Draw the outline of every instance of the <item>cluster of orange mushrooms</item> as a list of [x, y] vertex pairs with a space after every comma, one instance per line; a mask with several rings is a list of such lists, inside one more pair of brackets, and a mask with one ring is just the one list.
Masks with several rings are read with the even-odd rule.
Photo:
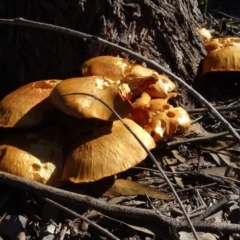
[[159, 74], [155, 71], [142, 66], [132, 64], [121, 58], [106, 56], [100, 56], [87, 61], [81, 66], [83, 77], [74, 78], [63, 80], [46, 80], [34, 82], [23, 86], [6, 96], [0, 103], [0, 126], [6, 128], [16, 128], [17, 132], [12, 133], [0, 142], [0, 170], [46, 184], [54, 186], [60, 186], [62, 182], [67, 181], [78, 183], [95, 181], [105, 177], [117, 174], [134, 166], [146, 158], [147, 154], [131, 133], [125, 128], [112, 111], [99, 100], [103, 101], [118, 113], [149, 150], [154, 148], [157, 142], [167, 135], [175, 133], [179, 129], [188, 129], [191, 123], [189, 116], [185, 110], [180, 107], [174, 107], [168, 103], [169, 99], [180, 95], [173, 91], [176, 85], [165, 76]]
[[231, 37], [213, 38], [211, 34], [207, 29], [203, 28], [198, 30], [204, 41], [204, 46], [207, 53], [207, 55], [203, 60], [202, 73], [205, 74], [217, 72], [239, 72], [240, 70], [240, 38], [235, 37]]

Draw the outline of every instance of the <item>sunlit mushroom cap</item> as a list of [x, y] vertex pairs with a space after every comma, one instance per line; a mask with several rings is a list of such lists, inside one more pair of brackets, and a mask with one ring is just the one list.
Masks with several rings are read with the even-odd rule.
[[157, 74], [157, 79], [158, 79], [156, 83], [149, 86], [148, 90], [146, 91], [151, 97], [156, 98], [164, 98], [168, 96], [168, 92], [169, 93], [175, 89], [176, 85], [167, 77], [163, 75], [159, 74]]
[[204, 59], [203, 62], [203, 73], [221, 71], [240, 71], [240, 46], [229, 46], [211, 51]]
[[53, 186], [58, 186], [60, 183], [60, 178], [62, 171], [63, 166], [66, 155], [66, 138], [64, 133], [60, 128], [54, 127], [50, 127], [45, 129], [36, 131], [28, 131], [21, 133], [11, 135], [5, 139], [0, 142], [0, 170], [6, 172], [35, 181]]
[[[116, 120], [111, 125], [107, 124], [92, 130], [90, 134], [83, 135], [74, 141], [66, 161], [61, 179], [78, 183], [95, 181], [102, 178], [113, 175], [126, 170], [136, 165], [146, 158], [147, 154], [131, 133], [127, 130], [119, 120]], [[133, 121], [129, 119], [124, 119], [124, 120], [145, 145], [149, 149], [155, 148], [155, 142], [149, 134]]]
[[209, 53], [214, 50], [221, 48], [222, 48], [222, 44], [218, 44], [220, 43], [213, 41], [208, 42], [204, 43], [204, 46], [207, 53]]
[[198, 29], [199, 34], [200, 34], [204, 41], [209, 41], [212, 37], [210, 31], [204, 28], [200, 28], [202, 29]]
[[[108, 109], [105, 105], [93, 97], [80, 94], [83, 93], [91, 94], [99, 98], [115, 110], [119, 115], [123, 117], [127, 116], [131, 109], [131, 105], [130, 102], [123, 98], [117, 85], [113, 83], [109, 80], [105, 78], [96, 76], [91, 77], [78, 78], [74, 78], [68, 79], [63, 81], [54, 88], [50, 96], [51, 102], [60, 110], [67, 114], [80, 118], [84, 117], [89, 118], [96, 118], [106, 120], [115, 120], [116, 118], [112, 111]], [[70, 94], [75, 93], [72, 95]]]
[[236, 46], [240, 47], [240, 38], [232, 37], [225, 37], [223, 38], [217, 38], [211, 39], [211, 40], [204, 43], [204, 46], [207, 53], [209, 53], [214, 50], [224, 48], [230, 46]]
[[9, 94], [1, 100], [0, 105], [0, 127], [11, 127], [22, 128], [35, 126], [39, 125], [43, 122], [44, 118], [44, 114], [45, 114], [53, 108], [49, 101], [48, 97], [52, 90], [61, 80], [42, 80], [44, 81], [39, 81], [27, 84], [21, 87]]
[[181, 129], [188, 129], [192, 123], [188, 114], [183, 108], [179, 107], [171, 107], [171, 108], [165, 111], [159, 113], [155, 115], [152, 115], [151, 121], [149, 123], [144, 129], [148, 132], [149, 132], [156, 142], [160, 140], [165, 136], [173, 134], [178, 130]]
[[168, 98], [162, 99], [158, 98], [159, 99], [151, 99], [147, 93], [143, 93], [142, 96], [133, 103], [133, 109], [129, 117], [130, 118], [141, 126], [153, 137], [155, 141], [161, 140], [164, 136], [175, 133], [179, 129], [186, 129], [190, 127], [191, 123], [190, 118], [188, 114], [183, 108], [179, 107], [174, 108], [172, 105], [168, 104], [169, 97], [175, 97], [179, 94], [175, 93], [170, 93]]
[[92, 58], [83, 63], [81, 67], [83, 75], [84, 76], [103, 76], [108, 78], [112, 80], [120, 80], [130, 75], [133, 67], [133, 64], [130, 63], [122, 58], [110, 56], [100, 56], [98, 57]]
[[121, 58], [109, 56], [100, 56], [91, 59], [85, 62], [81, 67], [84, 76], [101, 76], [106, 77], [112, 80], [119, 81], [123, 83], [131, 84], [131, 78], [133, 83], [132, 86], [129, 86], [131, 92], [136, 88], [137, 81], [143, 81], [141, 82], [149, 81], [149, 78], [155, 78], [155, 82], [147, 86], [147, 83], [145, 86], [146, 88], [142, 92], [148, 89], [148, 93], [153, 97], [166, 97], [168, 93], [172, 91], [175, 87], [175, 84], [169, 79], [165, 76], [159, 74], [154, 70], [147, 68], [137, 64], [132, 64]]

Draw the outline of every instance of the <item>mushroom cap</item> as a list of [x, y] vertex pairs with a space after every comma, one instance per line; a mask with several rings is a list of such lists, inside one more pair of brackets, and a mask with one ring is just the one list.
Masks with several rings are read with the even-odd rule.
[[[109, 122], [101, 127], [99, 125], [97, 129], [93, 129], [91, 134], [82, 135], [74, 141], [66, 161], [61, 179], [77, 183], [95, 181], [105, 177], [113, 175], [126, 170], [136, 165], [146, 158], [147, 154], [131, 133], [127, 130], [118, 119], [109, 125]], [[143, 142], [148, 149], [151, 149], [155, 147], [155, 142], [149, 134], [133, 121], [129, 119], [124, 119], [124, 120]]]
[[203, 73], [213, 72], [222, 71], [240, 71], [240, 47], [238, 46], [230, 46], [232, 45], [225, 47], [217, 49], [212, 51], [204, 58], [203, 63]]
[[54, 127], [50, 127], [40, 130], [28, 131], [11, 135], [5, 139], [0, 142], [0, 170], [6, 172], [35, 181], [45, 184], [53, 186], [60, 186], [60, 178], [62, 171], [63, 166], [66, 155], [66, 139], [65, 134], [60, 128]]
[[150, 85], [147, 91], [146, 91], [151, 97], [156, 98], [163, 98], [167, 97], [169, 93], [175, 89], [176, 85], [167, 77], [163, 75], [159, 74], [156, 75], [156, 76], [158, 80], [157, 81], [155, 84]]
[[129, 116], [130, 118], [144, 128], [154, 139], [156, 141], [160, 140], [164, 136], [175, 133], [179, 129], [186, 129], [190, 127], [191, 123], [190, 118], [188, 114], [183, 108], [179, 107], [174, 108], [174, 107], [167, 103], [170, 97], [175, 97], [179, 94], [175, 93], [169, 93], [168, 97], [164, 99], [151, 99], [147, 93], [143, 93], [142, 96], [133, 103], [133, 110]]
[[112, 111], [108, 109], [105, 105], [93, 97], [79, 94], [69, 95], [67, 94], [76, 93], [86, 93], [91, 94], [99, 98], [115, 110], [120, 116], [124, 117], [128, 115], [131, 110], [131, 106], [130, 102], [123, 98], [117, 85], [113, 83], [109, 80], [103, 77], [93, 76], [92, 77], [74, 78], [68, 79], [63, 81], [55, 87], [51, 93], [50, 97], [51, 101], [55, 107], [67, 114], [76, 117], [80, 118], [84, 117], [89, 118], [96, 118], [106, 120], [115, 120], [116, 118]]
[[213, 41], [208, 42], [204, 43], [205, 51], [206, 49], [207, 54], [214, 50], [219, 49], [217, 48], [222, 48], [222, 44], [218, 44], [220, 43]]
[[210, 32], [210, 31], [205, 28], [200, 28], [202, 29], [198, 29], [199, 34], [200, 34], [204, 41], [209, 41], [212, 37], [211, 33]]
[[0, 127], [8, 127], [25, 128], [40, 125], [44, 120], [44, 114], [52, 109], [52, 106], [49, 101], [48, 97], [52, 90], [61, 80], [44, 80], [40, 81], [33, 82], [23, 86], [12, 92], [3, 98], [0, 103]]
[[204, 45], [206, 52], [209, 53], [214, 50], [224, 48], [230, 46], [240, 46], [240, 38], [230, 37], [226, 37], [222, 38], [215, 38], [205, 42]]
[[92, 58], [83, 63], [81, 67], [83, 75], [83, 76], [87, 77], [88, 76], [103, 76], [115, 81], [120, 80], [129, 75], [131, 71], [132, 65], [130, 63], [123, 59], [118, 57], [108, 56], [101, 56], [93, 58]]
[[[110, 79], [116, 81], [121, 81], [122, 84], [127, 83], [130, 91], [135, 92], [132, 94], [136, 96], [136, 87], [141, 82], [144, 84], [146, 80], [145, 88], [142, 92], [149, 88], [148, 93], [153, 97], [166, 97], [168, 93], [172, 91], [175, 87], [175, 85], [170, 79], [163, 75], [157, 73], [155, 70], [147, 68], [137, 64], [132, 64], [121, 58], [109, 56], [100, 56], [91, 59], [87, 61], [81, 66], [82, 70], [84, 76], [102, 76]], [[153, 84], [149, 84], [149, 81], [153, 81]]]

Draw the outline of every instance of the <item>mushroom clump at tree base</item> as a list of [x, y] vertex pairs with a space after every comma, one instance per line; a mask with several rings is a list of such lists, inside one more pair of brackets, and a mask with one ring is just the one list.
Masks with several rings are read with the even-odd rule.
[[136, 78], [141, 79], [142, 77], [143, 81], [147, 77], [154, 77], [156, 80], [156, 82], [147, 86], [147, 88], [142, 90], [140, 94], [144, 91], [146, 91], [153, 97], [166, 97], [168, 93], [172, 91], [175, 87], [175, 84], [165, 76], [159, 74], [154, 70], [147, 68], [137, 64], [132, 64], [122, 58], [110, 56], [101, 56], [90, 59], [82, 64], [81, 68], [82, 70], [83, 76], [102, 76], [110, 79], [114, 81], [126, 81], [129, 79], [128, 85]]

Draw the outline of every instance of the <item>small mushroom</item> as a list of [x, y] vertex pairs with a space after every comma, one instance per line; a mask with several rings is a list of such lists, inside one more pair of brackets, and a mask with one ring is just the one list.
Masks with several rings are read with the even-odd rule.
[[210, 31], [205, 28], [199, 28], [201, 29], [197, 29], [199, 33], [203, 39], [204, 41], [208, 41], [211, 40], [212, 36], [210, 32]]
[[26, 128], [39, 125], [44, 121], [44, 114], [50, 111], [54, 107], [50, 103], [48, 97], [52, 90], [61, 80], [44, 80], [40, 81], [37, 81], [23, 86], [12, 92], [3, 98], [0, 103], [0, 127], [7, 127]]
[[152, 99], [147, 93], [143, 93], [142, 96], [133, 103], [133, 110], [129, 116], [129, 118], [136, 122], [146, 130], [153, 137], [155, 141], [158, 141], [165, 136], [171, 134], [175, 133], [179, 129], [186, 129], [190, 127], [191, 123], [189, 116], [185, 110], [180, 107], [175, 108], [168, 103], [169, 99], [178, 95], [177, 93], [169, 93], [168, 97], [164, 99]]
[[60, 186], [60, 178], [62, 171], [64, 162], [66, 155], [66, 137], [64, 132], [60, 128], [56, 127], [49, 127], [44, 129], [38, 130], [27, 130], [21, 133], [17, 133], [9, 136], [5, 139], [0, 142], [0, 170], [6, 172], [35, 181], [45, 184], [53, 186]]
[[[121, 81], [126, 82], [126, 79], [131, 78], [132, 80], [135, 78], [141, 79], [141, 77], [144, 82], [147, 78], [145, 77], [154, 77], [156, 82], [148, 86], [149, 94], [153, 97], [166, 97], [168, 93], [172, 91], [175, 87], [175, 84], [169, 79], [165, 76], [159, 74], [155, 71], [151, 69], [136, 64], [132, 64], [121, 58], [109, 56], [100, 56], [91, 59], [85, 62], [81, 67], [84, 76], [102, 76], [110, 79], [116, 81]], [[129, 80], [128, 84], [131, 82]]]
[[[127, 130], [119, 120], [112, 122], [103, 122], [103, 124], [92, 129], [92, 131], [88, 131], [84, 134], [82, 134], [76, 139], [74, 141], [66, 161], [61, 179], [64, 180], [76, 183], [89, 182], [95, 181], [105, 177], [113, 175], [126, 170], [136, 165], [146, 158], [147, 154], [131, 133]], [[148, 149], [151, 149], [155, 147], [155, 143], [151, 136], [136, 123], [129, 119], [123, 119], [138, 137], [139, 137]]]
[[[55, 87], [51, 93], [50, 98], [53, 105], [66, 114], [79, 118], [85, 117], [86, 118], [96, 118], [104, 120], [115, 120], [116, 118], [112, 111], [107, 108], [104, 104], [97, 100], [93, 97], [79, 94], [84, 93], [91, 94], [99, 98], [115, 110], [123, 117], [127, 116], [131, 109], [131, 105], [129, 101], [123, 98], [117, 85], [111, 82], [112, 81], [105, 78], [96, 76], [91, 77], [78, 78], [74, 78], [68, 79], [63, 81]], [[72, 95], [72, 93], [76, 93]]]
[[183, 108], [179, 107], [171, 107], [170, 109], [166, 111], [160, 112], [156, 115], [153, 115], [151, 120], [149, 124], [144, 129], [148, 132], [149, 132], [156, 142], [160, 140], [165, 136], [170, 135], [174, 133], [179, 129], [187, 129], [191, 126], [191, 121], [188, 114], [187, 113]]

